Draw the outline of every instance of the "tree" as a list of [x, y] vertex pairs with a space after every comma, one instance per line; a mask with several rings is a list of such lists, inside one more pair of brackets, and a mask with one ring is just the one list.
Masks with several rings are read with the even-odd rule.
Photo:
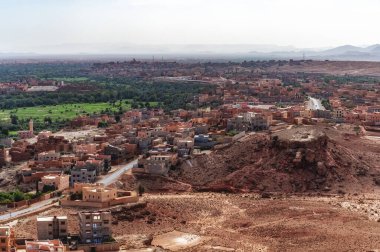
[[19, 120], [18, 121], [18, 116], [14, 114], [12, 114], [10, 115], [11, 121], [11, 123], [15, 125], [17, 125]]
[[142, 196], [144, 194], [145, 190], [145, 189], [140, 183], [138, 186], [138, 190], [139, 196]]
[[321, 103], [325, 108], [325, 109], [330, 110], [331, 110], [331, 105], [329, 101], [330, 100], [324, 99], [323, 99]]
[[104, 128], [108, 127], [108, 123], [104, 121], [102, 121], [98, 123], [98, 128]]
[[42, 191], [42, 193], [46, 193], [51, 192], [56, 190], [56, 187], [53, 185], [44, 185]]
[[118, 114], [116, 115], [115, 116], [115, 120], [118, 124], [120, 122], [121, 118], [119, 114]]
[[45, 117], [44, 119], [44, 123], [50, 125], [52, 124], [52, 120], [51, 117]]
[[1, 134], [5, 136], [9, 136], [9, 130], [6, 128], [2, 128], [1, 130]]
[[111, 166], [110, 161], [106, 159], [104, 163], [104, 169], [105, 173], [107, 173], [111, 170]]
[[139, 104], [137, 102], [133, 101], [131, 105], [132, 110], [133, 109], [135, 109], [139, 108]]
[[13, 200], [14, 202], [18, 202], [24, 200], [25, 198], [25, 194], [18, 190], [16, 190], [13, 194]]
[[70, 196], [70, 200], [82, 200], [83, 196], [82, 193], [71, 193]]

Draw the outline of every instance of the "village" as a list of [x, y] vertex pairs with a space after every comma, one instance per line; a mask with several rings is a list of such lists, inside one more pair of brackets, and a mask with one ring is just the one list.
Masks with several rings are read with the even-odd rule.
[[[235, 69], [228, 72], [234, 79], [199, 75], [191, 79], [216, 84], [215, 91], [196, 95], [191, 103], [196, 107], [192, 110], [178, 109], [167, 112], [160, 107], [131, 109], [123, 113], [117, 121], [113, 115], [81, 115], [75, 118], [62, 131], [54, 132], [44, 130], [36, 133], [34, 129], [33, 120], [29, 120], [29, 128], [18, 132], [18, 137], [4, 137], [0, 139], [0, 166], [3, 172], [13, 170], [13, 176], [1, 177], [0, 185], [31, 196], [13, 201], [5, 200], [0, 205], [1, 209], [0, 220], [4, 225], [0, 227], [1, 251], [118, 251], [120, 244], [112, 237], [112, 210], [120, 206], [142, 204], [140, 197], [151, 189], [139, 183], [139, 178], [153, 177], [168, 178], [168, 174], [182, 163], [258, 132], [268, 134], [302, 125], [322, 125], [332, 127], [340, 124], [353, 126], [356, 136], [367, 136], [378, 140], [380, 120], [379, 91], [374, 83], [348, 83], [342, 85], [331, 79], [327, 85], [314, 79], [296, 80], [299, 85], [287, 86], [281, 79], [265, 76], [261, 78], [251, 78], [246, 72]], [[37, 215], [36, 221], [37, 241], [27, 237], [18, 237], [12, 226], [7, 224], [20, 217]], [[54, 206], [62, 208], [69, 207], [78, 207], [78, 216], [41, 216], [37, 213]], [[69, 218], [78, 218], [80, 233], [72, 233], [67, 223]], [[26, 90], [26, 86], [1, 84], [2, 89], [19, 89]], [[134, 188], [123, 183], [131, 178], [135, 179]], [[176, 76], [172, 81], [177, 82], [187, 77]], [[132, 66], [144, 63], [130, 62]], [[100, 123], [105, 123], [106, 127], [99, 127]], [[100, 66], [96, 65], [97, 72]]]
[[57, 1], [29, 0], [0, 0], [0, 252], [307, 252], [380, 252], [380, 33], [374, 32], [379, 20], [380, 1], [368, 0], [357, 1], [331, 0], [306, 1], [298, 0], [195, 0], [73, 0]]

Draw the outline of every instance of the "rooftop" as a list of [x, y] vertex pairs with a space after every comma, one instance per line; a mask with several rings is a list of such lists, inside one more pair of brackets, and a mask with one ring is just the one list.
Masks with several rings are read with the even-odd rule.
[[56, 218], [59, 220], [67, 220], [67, 216], [49, 216], [47, 217], [37, 217], [37, 222], [44, 222], [53, 221], [55, 217]]

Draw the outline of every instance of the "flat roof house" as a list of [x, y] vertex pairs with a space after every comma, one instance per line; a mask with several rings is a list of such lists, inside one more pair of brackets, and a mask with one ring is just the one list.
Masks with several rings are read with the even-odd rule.
[[67, 236], [67, 226], [68, 228], [67, 216], [55, 216], [53, 217], [37, 217], [37, 236], [39, 240], [51, 240], [55, 239], [66, 238]]

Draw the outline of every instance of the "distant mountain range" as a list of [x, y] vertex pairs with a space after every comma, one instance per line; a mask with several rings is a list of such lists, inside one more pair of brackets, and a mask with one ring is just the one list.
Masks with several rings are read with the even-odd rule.
[[155, 55], [167, 58], [173, 58], [224, 59], [244, 59], [248, 60], [263, 59], [302, 59], [325, 60], [342, 60], [365, 61], [380, 61], [380, 44], [376, 44], [364, 47], [360, 47], [351, 45], [345, 45], [334, 48], [327, 49], [313, 48], [303, 49], [290, 46], [281, 46], [261, 44], [195, 44], [173, 45], [140, 45], [128, 43], [109, 44], [105, 43], [103, 44], [67, 44], [44, 46], [32, 48], [28, 48], [29, 53], [17, 52], [19, 53], [1, 53], [0, 47], [0, 58], [22, 58], [26, 57], [31, 58], [49, 57], [53, 56], [57, 58], [61, 55], [62, 57], [79, 56], [85, 58], [100, 56], [114, 57], [129, 56], [133, 57], [150, 58]]
[[275, 58], [285, 58], [302, 59], [329, 60], [342, 60], [375, 61], [380, 61], [380, 44], [375, 44], [370, 46], [364, 47], [360, 47], [349, 45], [345, 45], [330, 49], [324, 50], [303, 49], [299, 49], [291, 51], [281, 51], [265, 53], [255, 52], [251, 52], [252, 56], [260, 57]]
[[379, 53], [380, 51], [380, 46], [379, 44], [375, 44], [367, 47], [358, 47], [350, 45], [346, 45], [323, 51], [323, 53], [325, 53], [329, 55], [350, 54], [365, 53], [363, 54]]

